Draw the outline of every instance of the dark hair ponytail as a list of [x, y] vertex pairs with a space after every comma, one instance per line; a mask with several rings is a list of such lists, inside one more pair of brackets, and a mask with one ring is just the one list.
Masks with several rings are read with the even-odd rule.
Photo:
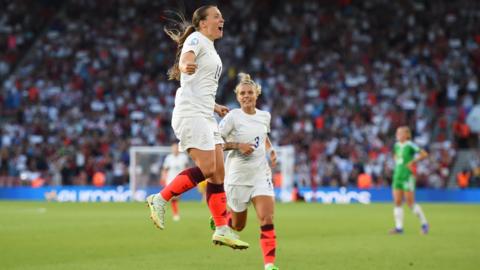
[[167, 73], [169, 80], [180, 80], [180, 74], [179, 65], [180, 55], [185, 41], [190, 34], [194, 32], [199, 30], [199, 25], [200, 21], [206, 19], [207, 15], [207, 10], [211, 7], [216, 7], [212, 5], [206, 5], [197, 9], [193, 14], [191, 23], [186, 21], [185, 17], [182, 13], [178, 12], [173, 12], [178, 16], [181, 21], [176, 21], [176, 28], [164, 28], [165, 33], [174, 41], [177, 43], [176, 59], [174, 65], [169, 69]]

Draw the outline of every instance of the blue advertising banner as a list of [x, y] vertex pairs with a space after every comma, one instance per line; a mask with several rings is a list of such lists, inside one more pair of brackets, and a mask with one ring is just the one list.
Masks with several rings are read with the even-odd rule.
[[[337, 188], [323, 188], [318, 190], [304, 189], [300, 189], [298, 194], [302, 195], [307, 202], [332, 203], [342, 204], [355, 203], [360, 203], [367, 204], [373, 202], [392, 202], [392, 192], [390, 188], [357, 189]], [[415, 197], [418, 202], [446, 202], [469, 203], [480, 203], [480, 189], [467, 189], [463, 190], [457, 189], [419, 189], [415, 191]], [[277, 193], [277, 197], [282, 197], [281, 193]]]
[[[137, 201], [145, 201], [147, 195], [154, 193], [158, 193], [161, 189], [158, 187], [152, 187], [145, 190], [137, 190], [133, 195], [128, 187], [118, 186], [114, 186], [98, 188], [93, 186], [66, 186], [62, 187], [46, 187], [36, 188], [26, 187], [0, 188], [0, 200], [26, 200], [70, 202], [125, 202], [134, 200]], [[201, 200], [201, 195], [196, 189], [192, 189], [181, 196], [183, 200]]]
[[[0, 188], [0, 200], [25, 200], [48, 201], [71, 202], [113, 202], [144, 201], [147, 195], [158, 192], [160, 187], [152, 187], [145, 190], [139, 190], [132, 194], [129, 188], [121, 186], [115, 187], [107, 187], [99, 188], [91, 186], [73, 186], [71, 187], [43, 187], [39, 188], [23, 187], [6, 187]], [[329, 204], [342, 204], [357, 203], [368, 204], [374, 202], [392, 202], [391, 189], [387, 188], [370, 189], [366, 190], [341, 188], [325, 188], [314, 190], [306, 188], [299, 190], [299, 194], [308, 202], [315, 202]], [[464, 190], [452, 189], [418, 189], [416, 192], [416, 200], [422, 202], [444, 202], [467, 203], [480, 203], [480, 189], [468, 189]], [[201, 194], [195, 189], [193, 189], [182, 195], [182, 200], [201, 200]], [[277, 198], [287, 202], [291, 196], [290, 192], [282, 191], [277, 189], [276, 194]]]

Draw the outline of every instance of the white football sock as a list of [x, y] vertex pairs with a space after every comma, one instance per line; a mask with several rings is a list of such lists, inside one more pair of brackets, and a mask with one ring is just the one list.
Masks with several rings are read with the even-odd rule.
[[395, 227], [397, 229], [403, 229], [403, 221], [404, 215], [403, 208], [401, 207], [394, 207], [394, 211]]
[[414, 204], [413, 208], [412, 209], [413, 213], [419, 218], [422, 225], [424, 225], [428, 223], [426, 218], [423, 212], [421, 207], [417, 204]]
[[224, 225], [222, 226], [217, 226], [215, 230], [216, 233], [223, 234], [227, 233], [230, 228], [228, 226]]

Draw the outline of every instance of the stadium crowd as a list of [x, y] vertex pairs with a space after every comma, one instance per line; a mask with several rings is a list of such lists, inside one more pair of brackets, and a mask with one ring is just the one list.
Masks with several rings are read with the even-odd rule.
[[21, 1], [0, 1], [0, 80], [4, 78], [16, 65], [29, 47], [33, 44], [35, 38], [39, 33], [48, 23], [50, 17], [55, 13], [54, 5], [60, 1], [56, 0], [44, 1], [25, 0]]
[[[219, 103], [235, 106], [233, 91], [238, 71], [247, 71], [262, 84], [261, 108], [272, 113], [272, 139], [276, 145], [294, 144], [296, 153], [295, 182], [300, 186], [356, 186], [359, 174], [366, 173], [371, 177], [373, 186], [388, 186], [393, 168], [392, 150], [395, 127], [408, 124], [414, 131], [414, 141], [430, 153], [429, 159], [417, 165], [418, 186], [438, 188], [446, 187], [458, 144], [450, 131], [454, 125], [464, 124], [466, 115], [479, 99], [480, 49], [480, 4], [473, 1], [403, 1], [373, 0], [361, 1], [341, 0], [321, 2], [315, 1], [224, 1], [217, 3], [226, 19], [226, 35], [216, 46], [225, 67], [217, 97]], [[169, 125], [177, 83], [167, 80], [166, 71], [174, 60], [175, 44], [163, 33], [163, 26], [171, 24], [174, 15], [164, 7], [176, 7], [176, 1], [118, 0], [70, 0], [58, 5], [48, 24], [38, 31], [45, 18], [30, 16], [34, 22], [17, 22], [13, 28], [18, 36], [30, 36], [24, 47], [31, 45], [30, 50], [21, 50], [25, 54], [7, 58], [10, 48], [0, 52], [0, 79], [4, 73], [0, 94], [0, 186], [20, 185], [25, 180], [42, 179], [37, 185], [91, 185], [96, 173], [103, 173], [107, 184], [119, 185], [128, 183], [129, 147], [133, 145], [169, 145], [175, 138]], [[471, 185], [480, 185], [480, 151], [479, 158], [471, 162]], [[29, 6], [17, 11], [29, 14], [38, 11], [25, 0], [14, 3]], [[10, 38], [5, 39], [4, 30], [0, 39], [0, 46], [10, 46]], [[0, 18], [13, 14], [5, 9]], [[199, 4], [184, 7], [190, 12]], [[10, 20], [0, 19], [1, 26]]]

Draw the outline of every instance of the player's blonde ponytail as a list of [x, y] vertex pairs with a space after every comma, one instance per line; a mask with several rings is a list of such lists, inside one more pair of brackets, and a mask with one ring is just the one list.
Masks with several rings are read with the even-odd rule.
[[253, 80], [252, 80], [250, 75], [242, 72], [238, 74], [238, 76], [240, 80], [236, 87], [235, 88], [234, 92], [237, 93], [239, 90], [240, 85], [245, 85], [243, 84], [250, 85], [251, 85], [257, 95], [257, 98], [261, 93], [261, 86], [258, 84]]

